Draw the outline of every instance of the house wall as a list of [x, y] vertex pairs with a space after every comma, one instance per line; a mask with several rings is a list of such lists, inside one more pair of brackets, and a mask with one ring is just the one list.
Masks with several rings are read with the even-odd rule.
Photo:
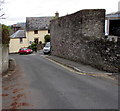
[[9, 49], [9, 53], [17, 53], [21, 47], [28, 47], [30, 45], [30, 41], [33, 42], [34, 42], [34, 38], [39, 38], [39, 41], [43, 41], [41, 42], [44, 43], [44, 36], [48, 34], [48, 30], [40, 30], [42, 31], [38, 31], [38, 34], [34, 34], [34, 31], [27, 31], [26, 34], [26, 38], [23, 38], [23, 43], [20, 43], [20, 39], [18, 38], [13, 38], [15, 39], [11, 38], [10, 40]]
[[0, 74], [2, 74], [2, 73], [7, 71], [8, 70], [9, 62], [9, 56], [8, 52], [9, 50], [8, 46], [3, 44], [4, 45], [0, 44]]
[[[105, 10], [103, 9], [99, 9], [97, 10], [83, 10], [76, 13], [59, 18], [51, 21], [51, 26], [50, 30], [51, 34], [52, 56], [53, 55], [61, 57], [72, 60], [77, 62], [81, 62], [85, 64], [88, 64], [95, 67], [111, 72], [117, 72], [119, 69], [119, 62], [117, 62], [119, 58], [120, 57], [116, 57], [117, 54], [116, 53], [120, 53], [119, 52], [114, 50], [119, 49], [114, 43], [108, 42], [105, 39]], [[117, 52], [115, 53], [114, 55], [113, 51]]]
[[48, 30], [41, 30], [37, 32], [39, 33], [38, 34], [34, 34], [34, 31], [27, 31], [26, 34], [27, 37], [30, 43], [30, 41], [34, 42], [34, 38], [39, 38], [39, 43], [41, 40], [43, 44], [44, 42], [44, 36], [48, 34]]
[[21, 47], [28, 47], [28, 39], [27, 38], [23, 38], [23, 43], [20, 43], [20, 39], [18, 38], [14, 39], [10, 39], [9, 49], [9, 53], [17, 53]]

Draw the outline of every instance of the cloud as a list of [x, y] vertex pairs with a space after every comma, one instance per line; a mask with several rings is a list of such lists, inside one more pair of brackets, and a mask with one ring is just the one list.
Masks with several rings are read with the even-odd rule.
[[[57, 10], [60, 14], [60, 16], [64, 16], [64, 15], [73, 13], [82, 9], [90, 9], [99, 8], [103, 8], [107, 9], [107, 13], [113, 12], [118, 10], [118, 1], [120, 0], [6, 0], [5, 8], [5, 12], [8, 19], [5, 19], [12, 23], [12, 21], [16, 21], [17, 22], [24, 20], [26, 17], [41, 16], [54, 16], [54, 14]], [[12, 20], [11, 19], [12, 17]], [[21, 19], [18, 19], [19, 18]]]

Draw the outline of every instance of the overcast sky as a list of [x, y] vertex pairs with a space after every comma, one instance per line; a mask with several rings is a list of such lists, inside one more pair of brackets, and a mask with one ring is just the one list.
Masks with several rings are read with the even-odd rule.
[[3, 7], [4, 8], [5, 16], [6, 19], [2, 20], [1, 22], [8, 25], [14, 24], [18, 22], [25, 22], [27, 16], [28, 17], [33, 17], [50, 16], [54, 16], [55, 12], [58, 11], [60, 15], [61, 16], [65, 16], [63, 15], [74, 13], [80, 10], [85, 9], [106, 9], [106, 13], [109, 13], [118, 11], [118, 4], [119, 0], [5, 0], [5, 3]]

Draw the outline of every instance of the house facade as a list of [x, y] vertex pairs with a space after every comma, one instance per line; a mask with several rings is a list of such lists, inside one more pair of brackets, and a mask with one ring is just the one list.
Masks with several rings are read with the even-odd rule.
[[19, 30], [15, 32], [15, 33], [10, 36], [10, 40], [9, 49], [9, 53], [14, 53], [18, 52], [21, 47], [27, 47], [28, 45], [28, 41], [26, 37], [26, 32], [23, 30]]
[[28, 39], [29, 45], [34, 42], [34, 43], [39, 44], [40, 42], [44, 43], [44, 36], [51, 33], [49, 31], [49, 26], [50, 22], [52, 19], [52, 17], [27, 17], [26, 20], [26, 36]]
[[39, 44], [40, 42], [43, 43], [44, 43], [44, 36], [51, 33], [49, 33], [49, 28], [50, 20], [54, 17], [27, 17], [26, 20], [26, 26], [25, 30], [18, 30], [13, 34], [10, 36], [9, 52], [10, 53], [16, 53], [18, 52], [20, 48], [25, 47], [27, 47], [33, 43]]

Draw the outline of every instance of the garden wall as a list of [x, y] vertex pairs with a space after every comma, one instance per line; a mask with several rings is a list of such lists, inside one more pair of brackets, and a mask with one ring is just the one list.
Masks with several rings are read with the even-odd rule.
[[8, 47], [7, 45], [0, 45], [0, 74], [2, 74], [2, 73], [7, 71], [8, 70], [9, 62], [9, 57], [8, 50], [9, 52]]

